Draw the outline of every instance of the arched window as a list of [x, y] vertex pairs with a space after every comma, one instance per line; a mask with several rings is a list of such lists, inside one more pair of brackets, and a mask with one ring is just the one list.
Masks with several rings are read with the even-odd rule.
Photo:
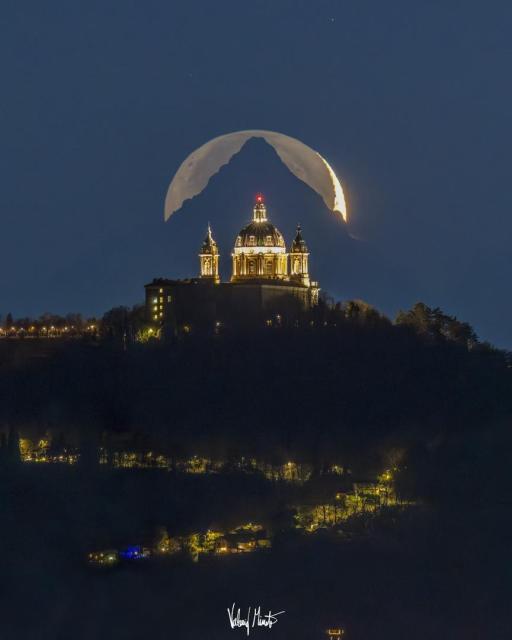
[[203, 270], [204, 275], [212, 275], [212, 267], [211, 258], [208, 257], [204, 259], [204, 263]]

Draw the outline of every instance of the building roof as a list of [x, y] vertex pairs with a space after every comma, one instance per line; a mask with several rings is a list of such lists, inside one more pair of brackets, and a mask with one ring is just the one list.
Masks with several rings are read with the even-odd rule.
[[252, 253], [257, 248], [267, 249], [271, 252], [276, 252], [280, 253], [286, 251], [285, 241], [281, 233], [268, 219], [263, 194], [257, 194], [253, 211], [253, 218], [251, 222], [243, 227], [236, 239], [235, 244], [235, 251], [247, 247]]
[[208, 225], [207, 233], [202, 245], [201, 250], [201, 254], [208, 254], [215, 255], [219, 253], [217, 244], [213, 237], [210, 225], [209, 223]]
[[236, 239], [235, 244], [235, 248], [239, 248], [243, 247], [252, 248], [256, 247], [281, 248], [285, 251], [285, 242], [282, 234], [270, 221], [257, 221], [253, 220], [242, 229]]
[[219, 287], [273, 287], [296, 288], [309, 288], [306, 286], [296, 281], [265, 277], [266, 278], [253, 278], [237, 282], [224, 282], [216, 283], [200, 278], [194, 278], [177, 280], [161, 278], [157, 278], [145, 285], [145, 288], [154, 287], [165, 287], [186, 286], [197, 285]]

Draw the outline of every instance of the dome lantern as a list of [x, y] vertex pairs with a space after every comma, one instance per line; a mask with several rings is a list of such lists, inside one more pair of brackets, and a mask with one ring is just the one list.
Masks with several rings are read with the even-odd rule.
[[259, 193], [255, 196], [255, 204], [253, 210], [253, 220], [256, 222], [262, 222], [267, 221], [267, 216], [265, 203], [263, 194]]
[[249, 279], [288, 279], [288, 256], [284, 239], [280, 231], [268, 220], [263, 194], [256, 194], [252, 221], [241, 230], [236, 239], [232, 255], [233, 265], [232, 281], [237, 281]]

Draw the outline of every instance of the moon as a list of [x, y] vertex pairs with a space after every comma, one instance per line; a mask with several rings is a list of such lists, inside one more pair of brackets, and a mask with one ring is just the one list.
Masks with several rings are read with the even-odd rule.
[[329, 209], [347, 222], [347, 209], [342, 186], [334, 171], [327, 161], [315, 150], [296, 139], [281, 133], [264, 130], [245, 130], [222, 135], [210, 140], [191, 153], [182, 163], [170, 183], [165, 200], [164, 217], [166, 221], [181, 207], [185, 201], [194, 197], [202, 192], [211, 178], [239, 152], [248, 140], [255, 137], [264, 139], [276, 152], [281, 160], [293, 174], [321, 196]]

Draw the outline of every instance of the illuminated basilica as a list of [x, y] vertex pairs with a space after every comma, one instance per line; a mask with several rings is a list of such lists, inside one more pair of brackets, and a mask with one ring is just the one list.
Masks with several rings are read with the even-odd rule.
[[146, 285], [146, 312], [148, 321], [164, 335], [177, 335], [184, 332], [209, 330], [217, 331], [222, 327], [259, 326], [295, 322], [302, 312], [317, 304], [319, 291], [318, 283], [310, 281], [308, 259], [310, 255], [299, 225], [288, 252], [283, 235], [269, 220], [263, 195], [257, 194], [255, 201], [252, 220], [243, 227], [236, 238], [231, 256], [232, 262], [232, 274], [229, 282], [221, 282], [219, 271], [220, 252], [209, 225], [199, 253], [200, 271], [199, 277], [182, 280], [173, 280], [158, 278]]

